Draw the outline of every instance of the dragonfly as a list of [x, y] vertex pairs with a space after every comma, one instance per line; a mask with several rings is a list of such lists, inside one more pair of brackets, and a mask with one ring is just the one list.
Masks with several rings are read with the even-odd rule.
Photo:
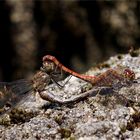
[[55, 63], [54, 64], [62, 70], [74, 76], [90, 83], [94, 86], [111, 86], [117, 82], [126, 82], [133, 81], [135, 79], [135, 75], [134, 71], [131, 70], [131, 69], [123, 67], [118, 67], [113, 69], [109, 69], [103, 73], [102, 73], [99, 75], [95, 76], [91, 76], [80, 74], [66, 67], [61, 63], [53, 56], [49, 55], [47, 55], [43, 57], [44, 70], [45, 68], [45, 64], [47, 67], [48, 61]]
[[44, 67], [41, 67], [39, 71], [34, 74], [33, 78], [29, 79], [22, 79], [11, 82], [0, 82], [0, 115], [2, 115], [14, 108], [22, 101], [22, 102], [26, 100], [26, 98], [32, 94], [37, 92], [39, 93], [44, 90], [46, 86], [53, 82], [55, 82], [56, 83], [58, 87], [62, 88], [62, 84], [61, 86], [56, 80], [56, 77], [60, 77], [61, 79], [61, 72], [53, 62], [47, 62], [49, 63], [45, 63], [45, 69], [44, 71]]

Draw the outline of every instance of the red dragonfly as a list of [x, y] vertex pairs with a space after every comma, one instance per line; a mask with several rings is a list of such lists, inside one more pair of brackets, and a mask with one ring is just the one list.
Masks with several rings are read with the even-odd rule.
[[74, 76], [86, 81], [90, 83], [94, 86], [107, 86], [111, 85], [111, 86], [115, 83], [116, 79], [118, 81], [133, 81], [135, 78], [135, 73], [131, 70], [127, 68], [121, 67], [123, 68], [119, 67], [115, 69], [110, 69], [103, 73], [97, 76], [89, 76], [80, 74], [73, 71], [67, 68], [57, 60], [54, 56], [48, 55], [44, 56], [43, 59], [44, 68], [45, 70], [45, 65], [47, 66], [49, 61], [52, 62], [58, 67], [64, 71]]

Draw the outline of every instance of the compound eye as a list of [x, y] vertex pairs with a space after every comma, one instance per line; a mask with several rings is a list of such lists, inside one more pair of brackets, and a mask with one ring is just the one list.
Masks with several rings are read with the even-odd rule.
[[125, 78], [132, 80], [136, 79], [135, 78], [135, 74], [132, 70], [128, 69], [126, 69], [125, 68], [124, 73]]

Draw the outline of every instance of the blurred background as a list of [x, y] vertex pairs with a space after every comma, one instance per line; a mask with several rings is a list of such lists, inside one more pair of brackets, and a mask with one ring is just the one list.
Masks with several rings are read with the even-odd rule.
[[25, 2], [25, 0], [7, 0], [3, 1], [0, 1], [0, 81], [10, 81], [15, 80], [21, 78], [25, 78], [30, 77], [40, 68], [42, 61], [42, 57], [47, 54], [55, 55], [63, 64], [72, 69], [81, 73], [87, 71], [90, 67], [95, 66], [100, 62], [104, 61], [109, 58], [109, 57], [119, 53], [127, 53], [132, 45], [136, 50], [140, 45], [140, 1], [100, 1], [96, 0], [92, 1], [72, 0], [29, 0]]

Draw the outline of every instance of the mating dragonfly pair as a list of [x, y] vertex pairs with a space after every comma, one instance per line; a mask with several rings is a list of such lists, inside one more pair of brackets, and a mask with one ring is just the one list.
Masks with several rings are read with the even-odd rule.
[[[75, 72], [67, 68], [60, 63], [55, 57], [50, 55], [47, 55], [43, 57], [43, 65], [40, 70], [34, 75], [32, 79], [28, 80], [24, 79], [8, 83], [6, 82], [1, 82], [0, 85], [0, 115], [5, 113], [13, 108], [22, 100], [26, 97], [32, 92], [38, 92], [41, 98], [48, 101], [55, 103], [62, 104], [72, 103], [78, 101], [79, 101], [91, 95], [96, 92], [98, 92], [101, 87], [110, 87], [116, 84], [117, 83], [133, 81], [135, 78], [135, 73], [131, 70], [127, 68], [123, 69], [118, 68], [114, 69], [110, 69], [103, 73], [97, 76], [92, 76], [82, 75]], [[43, 92], [46, 86], [52, 81], [56, 83], [59, 87], [63, 87], [54, 79], [60, 74], [61, 74], [61, 70], [62, 71], [69, 73], [69, 74], [74, 76], [91, 83], [93, 85], [92, 89], [88, 91], [76, 96], [69, 99], [62, 100], [55, 96], [54, 94], [50, 93]]]

